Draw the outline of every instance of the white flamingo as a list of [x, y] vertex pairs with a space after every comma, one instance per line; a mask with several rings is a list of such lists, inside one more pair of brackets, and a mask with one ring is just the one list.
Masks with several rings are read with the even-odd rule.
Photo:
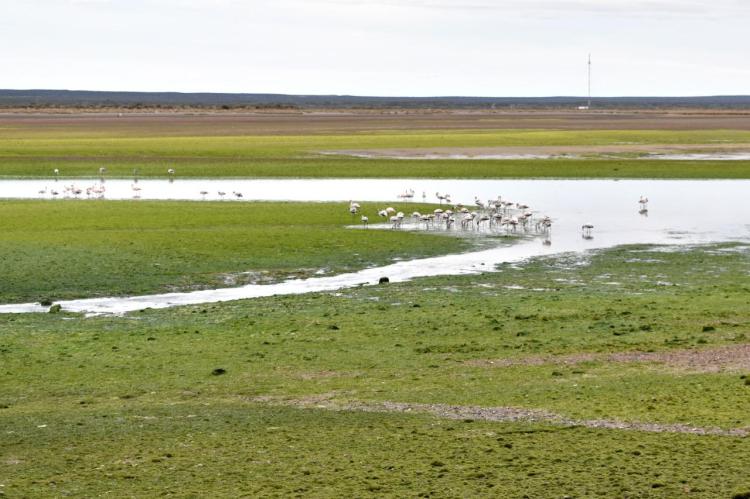
[[648, 198], [643, 196], [640, 196], [639, 203], [640, 207], [639, 212], [639, 214], [643, 215], [647, 215], [648, 213]]

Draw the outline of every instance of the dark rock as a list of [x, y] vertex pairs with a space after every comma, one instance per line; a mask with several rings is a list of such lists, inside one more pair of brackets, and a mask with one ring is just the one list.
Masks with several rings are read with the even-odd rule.
[[390, 282], [388, 277], [381, 277], [379, 280], [379, 284], [385, 284]]
[[212, 371], [212, 375], [216, 376], [225, 374], [227, 371], [223, 368], [217, 368]]
[[50, 313], [58, 313], [60, 312], [62, 308], [61, 305], [57, 304], [55, 304], [51, 306], [48, 311]]

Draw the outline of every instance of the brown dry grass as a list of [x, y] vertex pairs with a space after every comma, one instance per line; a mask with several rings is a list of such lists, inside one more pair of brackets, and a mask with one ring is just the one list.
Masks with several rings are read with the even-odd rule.
[[32, 130], [36, 133], [48, 133], [63, 130], [74, 132], [92, 131], [125, 135], [157, 132], [162, 135], [278, 135], [344, 133], [361, 131], [398, 130], [483, 129], [487, 130], [528, 129], [593, 130], [714, 130], [721, 129], [750, 130], [750, 113], [710, 111], [612, 111], [586, 112], [562, 111], [482, 111], [441, 110], [315, 111], [195, 112], [164, 111], [157, 113], [95, 113], [55, 112], [5, 112], [0, 114], [0, 128], [19, 128]]

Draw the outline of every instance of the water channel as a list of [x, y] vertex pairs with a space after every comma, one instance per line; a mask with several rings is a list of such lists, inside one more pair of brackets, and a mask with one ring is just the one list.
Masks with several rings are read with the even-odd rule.
[[[168, 200], [220, 200], [219, 192], [225, 192], [224, 202], [244, 202], [252, 200], [293, 201], [359, 201], [363, 213], [376, 220], [378, 210], [390, 205], [409, 214], [414, 201], [437, 202], [436, 193], [450, 194], [453, 204], [460, 202], [472, 207], [475, 196], [483, 200], [502, 198], [529, 205], [538, 216], [551, 216], [553, 223], [549, 246], [539, 237], [522, 237], [514, 244], [498, 240], [498, 246], [472, 252], [406, 261], [344, 274], [292, 280], [281, 283], [143, 296], [82, 299], [58, 302], [64, 310], [92, 314], [117, 314], [148, 308], [158, 308], [278, 295], [336, 290], [377, 283], [380, 277], [388, 277], [392, 283], [427, 276], [465, 274], [492, 271], [500, 264], [521, 261], [531, 257], [606, 248], [627, 244], [688, 245], [729, 241], [750, 241], [750, 181], [740, 180], [505, 180], [351, 179], [236, 180], [177, 179], [172, 182], [165, 180], [140, 180], [140, 199]], [[62, 187], [75, 182], [61, 180], [17, 180], [0, 182], [0, 198], [50, 198], [50, 188], [59, 187], [58, 198], [48, 202], [65, 203]], [[132, 180], [105, 180], [105, 199], [133, 199]], [[0, 313], [46, 312], [48, 308], [36, 303], [0, 305]], [[593, 225], [592, 238], [582, 238], [581, 227], [584, 223]], [[649, 197], [648, 213], [640, 213], [640, 196]], [[415, 191], [413, 201], [404, 200], [399, 193]], [[84, 188], [95, 182], [78, 180], [74, 183]], [[252, 217], [253, 203], [247, 203], [248, 216]], [[232, 192], [242, 193], [242, 198], [231, 196]], [[357, 225], [351, 230], [364, 230]]]

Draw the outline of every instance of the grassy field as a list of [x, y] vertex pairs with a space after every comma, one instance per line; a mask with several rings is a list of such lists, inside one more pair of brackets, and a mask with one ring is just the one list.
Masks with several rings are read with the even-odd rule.
[[[82, 319], [70, 314], [0, 316], [0, 485], [7, 496], [275, 496], [590, 497], [725, 497], [750, 492], [750, 437], [686, 433], [680, 428], [750, 430], [748, 347], [750, 246], [728, 244], [672, 251], [640, 246], [536, 260], [484, 275], [429, 279], [329, 293], [281, 297]], [[491, 421], [481, 412], [452, 419], [447, 406], [546, 411], [543, 420]], [[649, 423], [651, 431], [606, 429], [600, 422]]]
[[142, 177], [165, 177], [167, 168], [175, 168], [179, 177], [382, 177], [465, 178], [553, 177], [684, 178], [750, 178], [750, 161], [675, 161], [623, 159], [487, 160], [418, 160], [362, 159], [321, 155], [321, 151], [406, 148], [510, 146], [539, 146], [643, 144], [687, 144], [750, 143], [750, 132], [739, 130], [505, 130], [373, 131], [357, 133], [288, 135], [206, 136], [184, 137], [160, 136], [158, 127], [147, 137], [119, 136], [113, 131], [91, 129], [88, 136], [68, 136], [64, 130], [50, 131], [41, 136], [26, 129], [0, 129], [0, 177], [50, 177], [57, 167], [63, 178], [96, 177], [101, 166], [107, 166], [109, 177], [130, 177], [136, 168]]
[[[324, 293], [273, 297], [88, 318], [71, 313], [0, 315], [0, 497], [37, 497], [750, 497], [750, 246], [738, 243], [680, 248], [636, 246], [542, 258], [479, 275], [439, 277]], [[409, 258], [470, 250], [479, 242], [447, 236], [345, 228], [358, 222], [345, 203], [113, 202], [115, 201], [1, 201], [0, 205], [0, 303], [187, 290], [344, 272]], [[430, 161], [351, 158], [319, 155], [320, 151], [360, 149], [509, 146], [750, 143], [750, 130], [573, 130], [479, 129], [475, 118], [460, 118], [467, 129], [428, 129], [431, 118], [420, 116], [420, 130], [396, 130], [401, 118], [370, 119], [367, 131], [346, 117], [330, 130], [311, 117], [295, 134], [296, 119], [149, 120], [51, 117], [0, 119], [0, 177], [47, 177], [58, 167], [63, 179], [94, 177], [103, 165], [109, 177], [164, 177], [168, 167], [182, 177], [464, 177], [750, 178], [750, 161], [655, 161], [632, 159]], [[651, 123], [650, 118], [633, 115], [628, 126]], [[410, 203], [408, 211], [434, 208]], [[368, 216], [384, 206], [367, 204]]]
[[[319, 271], [328, 275], [388, 263], [397, 258], [435, 255], [469, 249], [470, 242], [458, 238], [377, 230], [352, 230], [345, 227], [350, 224], [359, 225], [359, 216], [352, 218], [345, 203], [230, 203], [75, 201], [62, 202], [49, 201], [6, 201], [1, 204], [0, 229], [0, 303], [101, 296], [141, 294], [276, 281], [290, 277], [307, 277]], [[375, 210], [384, 206], [364, 205], [375, 223]], [[410, 209], [431, 208], [412, 203]]]

